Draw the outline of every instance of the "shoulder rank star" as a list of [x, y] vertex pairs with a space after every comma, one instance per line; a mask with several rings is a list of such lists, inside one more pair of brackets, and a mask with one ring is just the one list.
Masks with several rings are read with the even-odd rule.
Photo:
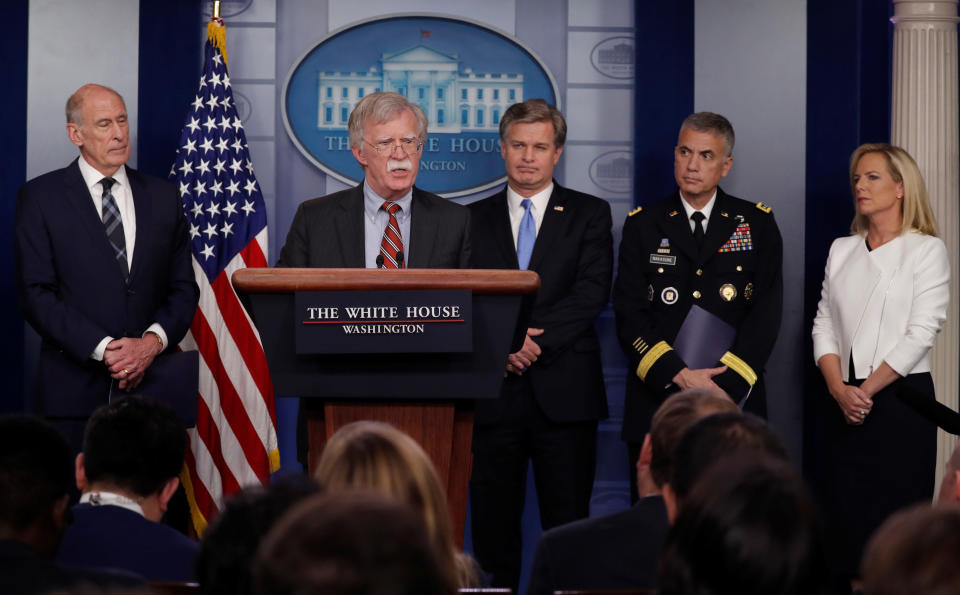
[[772, 208], [767, 206], [762, 202], [758, 202], [755, 207], [768, 214], [772, 212]]
[[642, 210], [642, 206], [639, 206], [634, 209], [628, 213], [628, 217], [631, 217], [641, 212]]

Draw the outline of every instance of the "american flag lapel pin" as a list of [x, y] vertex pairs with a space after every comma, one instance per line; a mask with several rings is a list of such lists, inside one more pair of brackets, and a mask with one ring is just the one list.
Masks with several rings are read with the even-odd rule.
[[555, 211], [562, 212], [564, 211], [564, 207], [561, 205], [555, 205], [553, 208]]

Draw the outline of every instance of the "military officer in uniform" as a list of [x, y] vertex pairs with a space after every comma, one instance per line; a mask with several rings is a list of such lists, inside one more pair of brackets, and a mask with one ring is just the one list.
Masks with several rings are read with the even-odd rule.
[[[675, 175], [678, 191], [657, 203], [631, 212], [623, 228], [618, 271], [613, 297], [618, 337], [629, 361], [622, 437], [628, 444], [632, 474], [654, 410], [666, 397], [677, 390], [716, 385], [751, 412], [765, 417], [766, 409], [762, 372], [779, 330], [782, 306], [782, 240], [770, 208], [762, 203], [751, 203], [726, 194], [716, 184], [731, 171], [734, 133], [729, 121], [719, 114], [700, 112], [687, 116], [681, 127], [675, 153]], [[692, 305], [697, 305], [736, 329], [732, 344], [713, 367], [690, 369], [672, 345]]]

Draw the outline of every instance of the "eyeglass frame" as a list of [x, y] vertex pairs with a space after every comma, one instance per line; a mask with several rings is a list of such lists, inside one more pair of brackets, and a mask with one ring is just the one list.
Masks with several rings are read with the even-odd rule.
[[[387, 139], [375, 144], [370, 142], [365, 138], [361, 139], [366, 143], [372, 147], [376, 151], [378, 155], [384, 155], [383, 150], [387, 148], [387, 141], [389, 140], [389, 149], [386, 155], [392, 155], [397, 147], [408, 156], [419, 153], [425, 143], [418, 137], [404, 139]], [[405, 147], [416, 145], [414, 152], [408, 152]]]

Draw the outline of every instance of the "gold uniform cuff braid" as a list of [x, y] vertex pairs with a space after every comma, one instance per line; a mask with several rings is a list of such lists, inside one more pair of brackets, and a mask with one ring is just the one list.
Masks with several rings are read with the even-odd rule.
[[727, 366], [739, 375], [752, 387], [756, 382], [758, 377], [755, 371], [743, 360], [729, 351], [728, 351], [721, 357], [720, 362]]
[[645, 380], [646, 376], [650, 369], [662, 355], [674, 349], [665, 341], [660, 341], [652, 347], [640, 361], [636, 371], [637, 376], [642, 380]]

